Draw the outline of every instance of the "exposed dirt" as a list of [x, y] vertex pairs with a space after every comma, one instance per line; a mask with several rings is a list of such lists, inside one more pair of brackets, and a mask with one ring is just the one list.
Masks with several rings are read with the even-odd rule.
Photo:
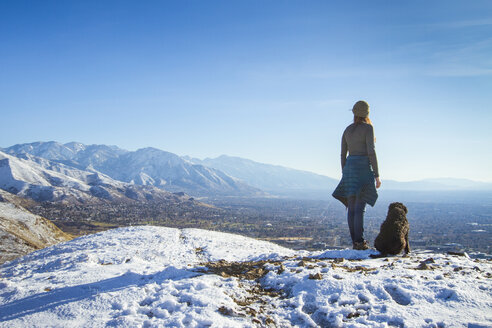
[[210, 262], [202, 264], [208, 269], [203, 273], [211, 273], [219, 275], [226, 278], [231, 276], [236, 277], [240, 279], [252, 280], [256, 280], [261, 278], [270, 271], [264, 267], [267, 264], [272, 264], [280, 267], [282, 261], [269, 261], [265, 260], [261, 261], [243, 262], [228, 262], [224, 260], [221, 260], [216, 262]]
[[[289, 292], [285, 290], [264, 289], [260, 281], [268, 272], [273, 271], [281, 275], [286, 269], [287, 261], [298, 261], [294, 268], [292, 262], [288, 266], [292, 270], [310, 270], [320, 268], [325, 268], [330, 265], [333, 270], [340, 269], [348, 272], [359, 273], [367, 273], [376, 270], [376, 268], [370, 268], [358, 265], [351, 264], [356, 261], [346, 260], [342, 258], [326, 259], [289, 257], [279, 260], [267, 260], [243, 262], [229, 262], [224, 260], [202, 263], [203, 267], [197, 271], [208, 274], [215, 274], [225, 278], [236, 277], [239, 281], [239, 285], [243, 291], [245, 291], [246, 296], [229, 295], [238, 306], [234, 309], [223, 307], [219, 308], [220, 313], [227, 316], [243, 316], [251, 318], [252, 323], [260, 327], [275, 327], [283, 325], [275, 321], [269, 314], [271, 310], [272, 299], [287, 297]], [[323, 279], [323, 275], [319, 272], [314, 272], [308, 274], [308, 279], [319, 280]], [[203, 249], [196, 249], [195, 253], [202, 253]], [[353, 313], [351, 317], [357, 317], [360, 313]]]

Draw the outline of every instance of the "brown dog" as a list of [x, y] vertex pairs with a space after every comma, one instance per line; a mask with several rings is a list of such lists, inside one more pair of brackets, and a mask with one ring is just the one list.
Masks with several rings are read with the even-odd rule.
[[409, 224], [406, 215], [408, 212], [406, 206], [398, 202], [396, 202], [389, 205], [388, 213], [385, 221], [381, 225], [380, 232], [376, 238], [374, 244], [376, 249], [383, 255], [391, 254], [392, 255], [396, 255], [404, 250], [406, 254], [410, 252], [410, 248], [408, 239], [409, 229]]

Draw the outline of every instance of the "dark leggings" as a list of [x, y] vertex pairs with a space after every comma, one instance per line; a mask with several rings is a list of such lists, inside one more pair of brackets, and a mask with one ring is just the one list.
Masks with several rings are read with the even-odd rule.
[[348, 212], [347, 216], [350, 233], [353, 242], [363, 242], [364, 240], [363, 235], [364, 229], [363, 225], [364, 221], [364, 215], [366, 203], [355, 196], [348, 197]]

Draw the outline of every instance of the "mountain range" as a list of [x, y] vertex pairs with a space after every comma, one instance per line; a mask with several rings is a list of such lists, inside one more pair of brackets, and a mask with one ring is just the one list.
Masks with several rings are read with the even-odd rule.
[[325, 176], [306, 171], [298, 170], [281, 166], [259, 163], [251, 160], [223, 155], [214, 159], [208, 158], [201, 160], [194, 158], [186, 158], [193, 162], [220, 170], [230, 175], [238, 178], [252, 186], [273, 194], [280, 194], [307, 191], [305, 190], [313, 191], [318, 190], [323, 191], [332, 189], [336, 187], [338, 180]]
[[54, 161], [24, 153], [14, 157], [0, 151], [0, 188], [11, 193], [38, 201], [73, 201], [83, 203], [89, 201], [105, 200], [114, 201], [121, 201], [163, 199], [174, 197], [171, 193], [152, 186], [140, 186], [115, 180], [93, 169], [82, 170]]
[[170, 192], [183, 192], [194, 195], [251, 195], [262, 194], [262, 192], [218, 170], [189, 162], [174, 154], [153, 148], [146, 148], [133, 152], [126, 151], [114, 146], [98, 145], [87, 146], [79, 143], [36, 142], [28, 144], [16, 145], [0, 151], [0, 188], [8, 191], [38, 200], [62, 200], [68, 198], [83, 200], [93, 196], [106, 199], [129, 198], [137, 199], [143, 197], [165, 196], [163, 190]]
[[[39, 200], [87, 199], [91, 197], [106, 199], [143, 199], [157, 195], [163, 190], [170, 192], [184, 192], [193, 196], [264, 196], [268, 194], [284, 196], [329, 195], [339, 181], [322, 175], [275, 165], [265, 164], [242, 158], [223, 155], [216, 158], [207, 158], [202, 160], [185, 156], [181, 157], [175, 154], [154, 148], [144, 148], [134, 151], [127, 151], [116, 146], [100, 145], [86, 145], [75, 142], [63, 144], [52, 141], [20, 144], [0, 150], [0, 188], [18, 194]], [[411, 182], [384, 181], [385, 190], [420, 191], [445, 190], [492, 190], [492, 184], [460, 179], [429, 179]]]

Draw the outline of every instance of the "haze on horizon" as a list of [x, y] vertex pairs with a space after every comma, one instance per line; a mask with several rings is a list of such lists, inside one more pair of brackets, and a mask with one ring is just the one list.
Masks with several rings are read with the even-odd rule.
[[488, 1], [423, 1], [401, 2], [356, 0], [347, 2], [304, 1], [148, 1], [141, 3], [126, 1], [87, 1], [81, 2], [43, 1], [1, 1], [0, 6], [0, 148], [35, 141], [81, 142], [85, 144], [111, 144], [130, 150], [151, 146], [178, 154], [201, 158], [227, 155], [314, 172], [336, 178], [341, 175], [339, 156], [341, 134], [352, 118], [350, 107], [361, 98], [369, 102], [377, 139], [376, 146], [382, 179], [404, 181], [443, 177], [462, 178], [492, 182], [492, 148], [490, 93], [492, 82], [492, 3]]

